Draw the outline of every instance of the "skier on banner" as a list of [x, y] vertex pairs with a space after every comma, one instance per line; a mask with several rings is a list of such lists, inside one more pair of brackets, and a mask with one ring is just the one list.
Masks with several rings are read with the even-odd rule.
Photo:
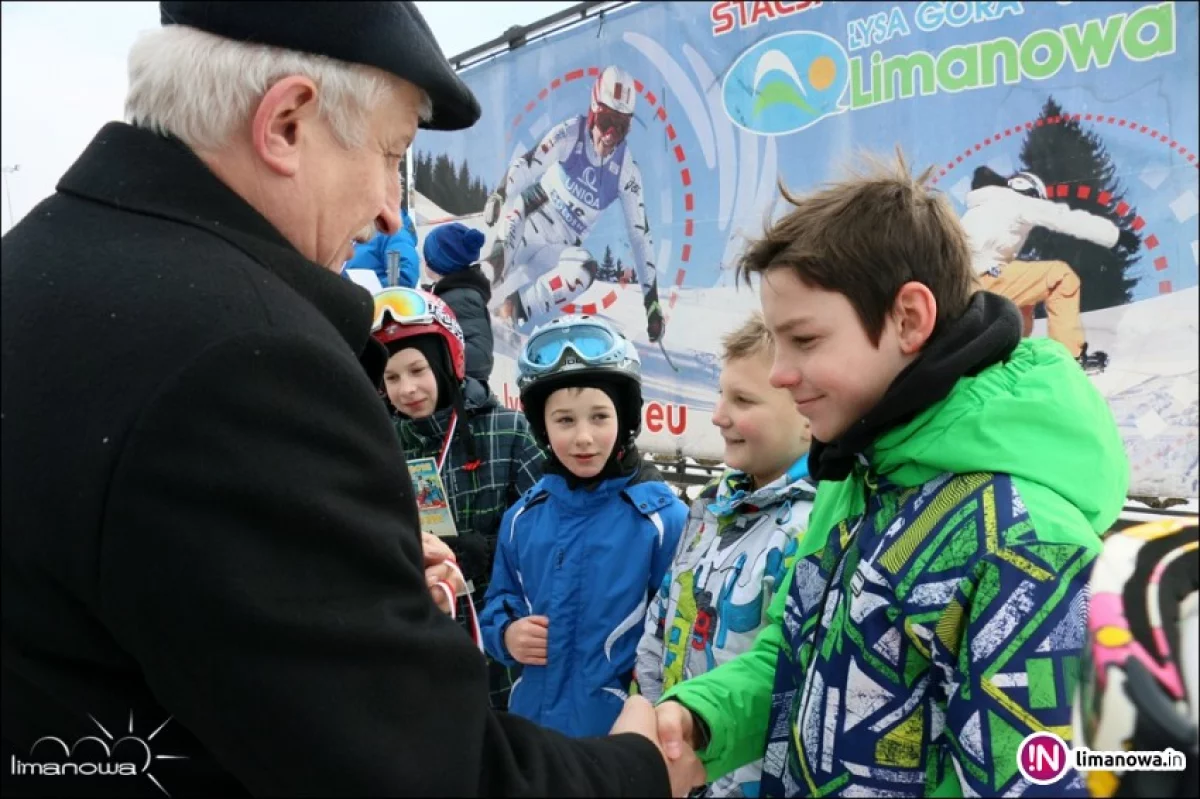
[[489, 227], [501, 222], [488, 262], [492, 265], [494, 283], [499, 284], [490, 309], [522, 330], [547, 322], [592, 285], [599, 267], [594, 257], [580, 246], [600, 216], [615, 200], [620, 199], [641, 285], [650, 343], [659, 342], [665, 330], [643, 192], [642, 176], [625, 140], [633, 118], [636, 95], [633, 79], [623, 70], [611, 65], [600, 74], [592, 88], [589, 113], [566, 120], [552, 128], [535, 147], [512, 162], [499, 189], [487, 201], [483, 217]]
[[1049, 200], [1044, 182], [1032, 172], [1019, 172], [1006, 179], [985, 165], [975, 169], [970, 192], [966, 196], [967, 211], [960, 220], [968, 235], [974, 265], [982, 288], [1009, 298], [1023, 311], [1026, 336], [1032, 331], [1034, 306], [1044, 302], [1048, 323], [1048, 336], [1062, 343], [1088, 372], [1104, 371], [1108, 362], [1108, 355], [1102, 351], [1089, 352], [1080, 315], [1081, 278], [1069, 265], [1062, 261], [1024, 261], [1016, 259], [1034, 227], [1041, 227], [1110, 248], [1119, 246], [1133, 252], [1141, 245], [1136, 235], [1119, 227], [1103, 217]]

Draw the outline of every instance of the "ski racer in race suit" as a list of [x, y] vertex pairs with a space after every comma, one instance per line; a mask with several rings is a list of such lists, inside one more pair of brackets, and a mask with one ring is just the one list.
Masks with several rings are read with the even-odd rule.
[[490, 310], [513, 320], [520, 330], [550, 321], [593, 284], [598, 267], [595, 258], [577, 249], [578, 258], [570, 258], [569, 248], [579, 248], [600, 216], [616, 200], [620, 198], [643, 296], [649, 341], [658, 343], [666, 327], [659, 301], [656, 272], [644, 199], [642, 177], [626, 141], [634, 110], [636, 94], [632, 78], [623, 70], [609, 65], [593, 84], [589, 113], [563, 121], [551, 129], [535, 147], [510, 164], [501, 188], [488, 199], [484, 215], [487, 226], [501, 225], [489, 258], [498, 287]]
[[1109, 359], [1103, 351], [1089, 353], [1080, 314], [1081, 280], [1071, 266], [1062, 261], [1023, 261], [1017, 259], [1033, 228], [1040, 227], [1110, 248], [1120, 246], [1132, 252], [1138, 249], [1140, 242], [1136, 235], [1120, 228], [1106, 218], [1050, 200], [1044, 182], [1032, 172], [1019, 172], [1007, 179], [986, 166], [976, 168], [966, 200], [967, 210], [960, 220], [968, 236], [974, 266], [982, 288], [1009, 298], [1020, 308], [1025, 319], [1025, 335], [1031, 333], [1034, 307], [1040, 302], [1045, 304], [1048, 324], [1047, 336], [1062, 343], [1087, 371], [1104, 370]]

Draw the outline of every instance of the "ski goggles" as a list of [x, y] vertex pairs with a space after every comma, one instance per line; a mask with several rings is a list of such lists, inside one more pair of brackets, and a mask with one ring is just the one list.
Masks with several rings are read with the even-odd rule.
[[602, 106], [595, 114], [594, 124], [603, 134], [613, 130], [620, 136], [626, 135], [630, 129], [632, 117], [607, 108]]
[[553, 370], [573, 354], [576, 359], [586, 365], [595, 365], [619, 363], [625, 356], [625, 342], [605, 326], [584, 321], [554, 327], [538, 332], [530, 338], [521, 355], [522, 365], [528, 373], [542, 373]]
[[384, 290], [374, 295], [374, 313], [372, 331], [377, 333], [383, 325], [387, 315], [395, 322], [402, 325], [421, 324], [428, 324], [434, 321], [433, 311], [423, 294], [409, 288], [397, 287]]

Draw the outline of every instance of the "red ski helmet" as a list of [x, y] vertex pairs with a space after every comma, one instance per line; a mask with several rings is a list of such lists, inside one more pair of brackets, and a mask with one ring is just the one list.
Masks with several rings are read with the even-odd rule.
[[394, 287], [385, 289], [375, 294], [372, 335], [386, 346], [396, 341], [409, 337], [426, 334], [436, 334], [445, 341], [456, 380], [461, 383], [466, 378], [465, 340], [460, 326], [452, 310], [438, 297], [427, 292], [405, 287]]

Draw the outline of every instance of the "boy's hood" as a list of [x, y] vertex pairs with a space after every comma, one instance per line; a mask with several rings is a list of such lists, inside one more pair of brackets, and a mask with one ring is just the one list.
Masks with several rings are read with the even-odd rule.
[[742, 471], [730, 469], [723, 473], [718, 482], [715, 499], [707, 506], [716, 517], [729, 515], [746, 506], [760, 509], [781, 505], [788, 502], [811, 501], [815, 495], [815, 487], [809, 482], [808, 463], [808, 454], [798, 459], [782, 476], [755, 491], [750, 477]]
[[880, 403], [836, 442], [814, 441], [810, 456], [812, 474], [821, 481], [844, 481], [859, 464], [868, 463], [874, 472], [901, 486], [914, 487], [943, 474], [982, 472], [1009, 474], [1040, 503], [1056, 496], [1079, 510], [1093, 531], [1100, 535], [1115, 521], [1124, 502], [1128, 481], [1128, 464], [1121, 439], [1106, 402], [1061, 344], [1048, 339], [1021, 339], [1021, 316], [1011, 300], [980, 290], [960, 318], [946, 325], [926, 346], [922, 356], [897, 377]]
[[440, 296], [453, 289], [468, 288], [476, 290], [483, 298], [484, 303], [491, 301], [491, 283], [483, 273], [480, 265], [475, 264], [463, 269], [443, 276], [430, 286], [428, 290], [435, 295]]
[[878, 438], [869, 458], [876, 471], [899, 485], [914, 486], [943, 473], [995, 472], [1008, 474], [1019, 480], [1048, 489], [1082, 512], [1097, 535], [1106, 531], [1121, 511], [1128, 486], [1128, 462], [1119, 432], [1107, 403], [1075, 361], [1059, 343], [1049, 339], [1026, 339], [1004, 360], [973, 376], [961, 378], [946, 398]]

